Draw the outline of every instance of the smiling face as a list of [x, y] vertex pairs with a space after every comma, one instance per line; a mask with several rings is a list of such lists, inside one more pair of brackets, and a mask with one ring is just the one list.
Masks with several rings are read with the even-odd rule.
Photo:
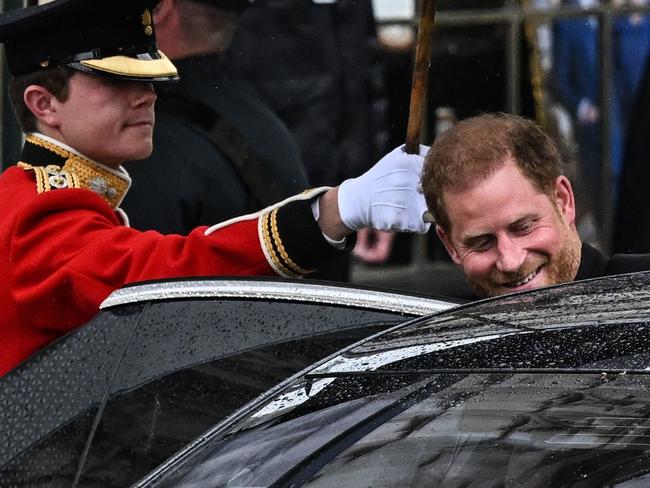
[[73, 74], [69, 81], [69, 97], [64, 101], [60, 101], [55, 98], [51, 100], [54, 117], [49, 131], [44, 131], [88, 157], [98, 162], [114, 167], [127, 160], [143, 159], [151, 153], [154, 118], [154, 104], [156, 96], [151, 83], [120, 80], [81, 73]]
[[556, 178], [554, 195], [550, 196], [537, 190], [523, 174], [512, 159], [508, 159], [503, 165], [489, 176], [466, 189], [444, 191], [444, 199], [451, 227], [447, 230], [438, 227], [437, 231], [454, 262], [461, 266], [471, 287], [479, 296], [492, 296], [570, 281], [575, 278], [580, 260], [580, 241], [575, 228], [575, 205], [571, 186], [566, 177], [560, 176]]

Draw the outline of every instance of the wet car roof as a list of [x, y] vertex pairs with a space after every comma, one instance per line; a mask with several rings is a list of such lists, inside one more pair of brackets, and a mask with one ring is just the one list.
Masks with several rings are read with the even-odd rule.
[[[406, 468], [410, 461], [388, 446], [401, 445], [407, 453], [425, 449], [434, 455], [410, 459], [440, 467], [436, 456], [452, 464], [461, 459], [449, 454], [456, 441], [458, 451], [480, 463], [495, 463], [492, 469], [473, 471], [476, 476], [495, 476], [494, 483], [506, 476], [499, 466], [510, 466], [511, 455], [527, 451], [530, 465], [548, 470], [551, 479], [568, 468], [599, 486], [611, 486], [616, 467], [626, 466], [644, 445], [645, 433], [650, 427], [647, 408], [650, 372], [650, 273], [639, 273], [570, 284], [478, 302], [395, 327], [351, 347], [310, 370], [205, 436], [192, 461], [170, 478], [182, 483], [234, 479], [245, 484], [270, 486], [346, 486], [351, 463], [368, 476], [370, 487], [387, 480], [375, 471], [383, 458], [396, 474], [403, 467], [407, 473], [384, 486], [398, 486], [423, 474]], [[616, 462], [595, 476], [583, 449], [620, 450]], [[434, 470], [428, 474], [449, 486], [475, 486], [465, 466], [464, 474], [446, 478]], [[639, 476], [650, 471], [650, 463], [639, 461]], [[165, 480], [164, 469], [146, 481]], [[526, 486], [523, 471], [516, 476], [522, 484]], [[153, 486], [181, 486], [171, 481]], [[375, 459], [369, 452], [382, 453]], [[501, 458], [489, 449], [502, 452]]]

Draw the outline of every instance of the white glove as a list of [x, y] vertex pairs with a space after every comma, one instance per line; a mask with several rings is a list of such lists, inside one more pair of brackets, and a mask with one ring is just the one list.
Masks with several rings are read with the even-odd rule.
[[423, 221], [423, 216], [427, 209], [423, 195], [419, 192], [421, 171], [425, 155], [429, 148], [420, 144], [420, 155], [405, 154], [404, 146], [398, 147], [385, 156], [365, 173], [358, 177], [344, 181], [339, 187], [338, 196], [339, 211], [343, 222], [347, 227], [353, 230], [369, 227], [380, 230], [424, 233], [428, 231], [430, 224]]

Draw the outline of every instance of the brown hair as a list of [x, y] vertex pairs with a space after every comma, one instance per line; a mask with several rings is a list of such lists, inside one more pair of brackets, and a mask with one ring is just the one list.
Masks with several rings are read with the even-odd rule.
[[426, 157], [422, 177], [422, 188], [429, 209], [433, 214], [437, 224], [449, 232], [451, 226], [444, 200], [444, 190], [465, 190], [489, 176], [502, 167], [508, 158], [514, 159], [524, 176], [529, 179], [535, 188], [544, 193], [552, 196], [556, 179], [561, 173], [561, 159], [556, 145], [535, 122], [518, 116], [502, 113], [480, 115], [464, 120], [442, 134], [436, 139]]
[[35, 116], [26, 105], [24, 101], [24, 93], [26, 88], [31, 85], [38, 85], [45, 88], [61, 102], [65, 102], [68, 98], [69, 94], [68, 85], [69, 80], [75, 72], [75, 70], [62, 66], [58, 66], [40, 71], [17, 76], [11, 80], [10, 89], [10, 100], [19, 123], [24, 132], [32, 132], [37, 130], [37, 121]]

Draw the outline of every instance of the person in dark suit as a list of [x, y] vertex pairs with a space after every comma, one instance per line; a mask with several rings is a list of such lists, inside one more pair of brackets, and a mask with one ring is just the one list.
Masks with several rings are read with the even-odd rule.
[[222, 53], [228, 48], [242, 12], [248, 5], [248, 0], [161, 0], [154, 11], [158, 43], [174, 63], [181, 74], [179, 83], [159, 91], [154, 138], [154, 150], [150, 157], [130, 167], [134, 183], [123, 204], [133, 227], [143, 230], [153, 229], [165, 233], [184, 234], [199, 225], [223, 221], [236, 216], [255, 211], [303, 190], [309, 186], [296, 143], [282, 122], [259, 98], [254, 88], [247, 82], [229, 77], [221, 62]]
[[[634, 13], [618, 16], [614, 19], [613, 32], [612, 58], [614, 66], [614, 85], [616, 96], [619, 101], [621, 116], [622, 133], [626, 135], [626, 130], [633, 108], [635, 97], [643, 76], [645, 65], [650, 49], [650, 16], [642, 13]], [[619, 0], [619, 4], [640, 7], [647, 5], [647, 0], [631, 0], [627, 1]]]
[[650, 269], [650, 255], [616, 255], [608, 257], [586, 243], [582, 243], [576, 228], [576, 207], [571, 183], [561, 172], [562, 162], [556, 145], [537, 124], [521, 117], [508, 114], [486, 114], [461, 121], [436, 139], [426, 157], [422, 178], [422, 186], [429, 209], [435, 218], [436, 231], [454, 262], [461, 267], [469, 284], [478, 296], [493, 296], [576, 280]]
[[371, 0], [256, 0], [243, 13], [230, 50], [225, 54], [229, 70], [254, 83], [263, 98], [287, 125], [299, 144], [309, 178], [316, 185], [330, 185], [343, 177], [355, 176], [365, 170], [368, 158], [385, 150], [386, 126], [386, 108], [384, 99], [382, 66], [380, 62]]
[[646, 253], [650, 251], [650, 206], [648, 202], [647, 190], [650, 185], [650, 176], [648, 156], [650, 152], [650, 121], [648, 117], [650, 113], [650, 66], [648, 56], [650, 40], [650, 18], [646, 15], [631, 16], [618, 18], [615, 26], [622, 36], [620, 40], [621, 58], [618, 62], [625, 71], [619, 78], [620, 92], [624, 96], [622, 105], [626, 110], [626, 130], [624, 160], [621, 181], [621, 190], [618, 198], [612, 247], [615, 252]]
[[[566, 18], [556, 21], [553, 28], [553, 60], [552, 83], [557, 99], [569, 112], [573, 118], [578, 148], [578, 158], [585, 184], [586, 192], [596, 196], [603, 180], [602, 165], [602, 154], [603, 150], [601, 129], [602, 111], [600, 104], [600, 58], [599, 27], [597, 18], [591, 14], [583, 17]], [[622, 133], [619, 100], [613, 96], [610, 103], [610, 172], [610, 179], [615, 195], [617, 191], [622, 162]], [[598, 5], [598, 0], [565, 0], [563, 5], [587, 8]], [[598, 212], [603, 202], [595, 196], [590, 203]]]
[[[385, 94], [383, 66], [380, 59], [371, 0], [256, 0], [243, 14], [231, 47], [225, 54], [228, 69], [253, 83], [263, 99], [285, 123], [298, 143], [308, 178], [314, 185], [330, 185], [342, 178], [352, 177], [365, 171], [368, 159], [385, 151], [388, 138], [387, 101]], [[364, 230], [360, 234], [353, 254], [365, 262], [384, 262], [391, 251], [394, 234]], [[333, 268], [318, 277], [347, 281], [348, 266], [342, 261], [335, 272]]]

